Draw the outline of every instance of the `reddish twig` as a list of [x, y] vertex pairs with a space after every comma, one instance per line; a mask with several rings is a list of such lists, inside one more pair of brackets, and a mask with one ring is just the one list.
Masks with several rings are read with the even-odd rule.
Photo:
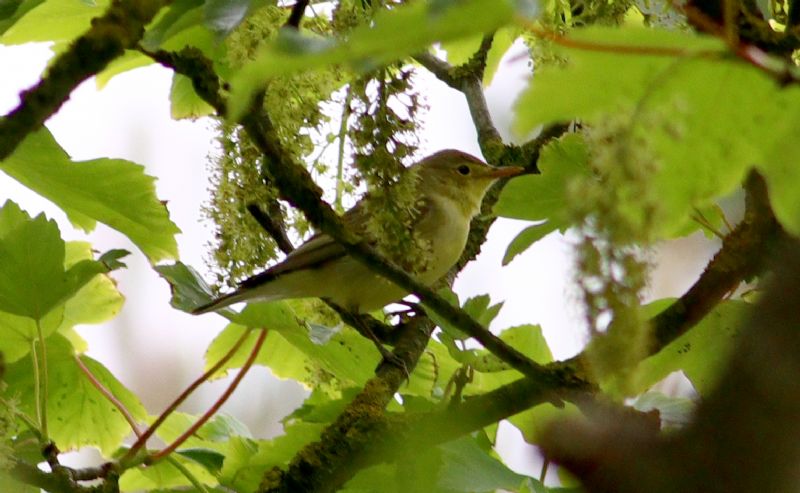
[[[770, 57], [768, 53], [754, 45], [746, 43], [739, 42], [737, 36], [735, 42], [731, 41], [730, 37], [725, 30], [702, 12], [696, 9], [676, 7], [705, 31], [714, 36], [720, 38], [737, 58], [774, 78], [781, 84], [796, 83], [800, 78], [787, 63]], [[527, 21], [521, 21], [527, 29], [537, 36], [564, 47], [587, 51], [649, 56], [680, 57], [688, 56], [699, 57], [719, 57], [726, 52], [718, 50], [697, 50], [659, 46], [638, 46], [610, 43], [600, 43], [592, 41], [583, 41], [568, 37], [553, 31], [541, 28]]]
[[249, 334], [249, 331], [245, 331], [227, 353], [213, 366], [198, 378], [181, 393], [143, 434], [139, 436], [137, 440], [121, 460], [120, 462], [124, 462], [134, 456], [146, 443], [156, 430], [166, 419], [188, 396], [222, 367], [226, 362], [232, 358], [244, 342]]
[[81, 357], [75, 354], [74, 358], [78, 366], [89, 381], [109, 402], [117, 408], [128, 423], [130, 425], [133, 432], [137, 437], [141, 437], [142, 433], [135, 419], [131, 413], [119, 399], [118, 400], [109, 389], [102, 384], [88, 368], [80, 358]]
[[262, 346], [268, 332], [266, 329], [261, 329], [260, 334], [251, 353], [239, 372], [226, 390], [214, 404], [190, 427], [185, 432], [169, 445], [165, 448], [154, 454], [146, 461], [149, 463], [153, 463], [163, 458], [171, 453], [191, 436], [217, 412], [235, 390], [252, 365]]

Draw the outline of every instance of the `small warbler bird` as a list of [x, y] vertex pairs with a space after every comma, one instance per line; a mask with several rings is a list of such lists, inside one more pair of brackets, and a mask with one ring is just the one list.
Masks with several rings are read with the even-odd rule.
[[[470, 155], [456, 150], [444, 150], [431, 155], [407, 169], [400, 179], [415, 179], [418, 199], [410, 231], [420, 248], [407, 252], [412, 259], [422, 258], [420, 271], [412, 272], [421, 283], [430, 285], [437, 281], [457, 262], [465, 247], [471, 220], [478, 212], [485, 193], [498, 178], [515, 176], [524, 170], [519, 167], [495, 168]], [[236, 290], [195, 309], [192, 313], [199, 314], [214, 311], [235, 303], [249, 300], [270, 301], [294, 298], [317, 297], [327, 299], [340, 306], [358, 312], [370, 312], [403, 298], [408, 292], [375, 272], [348, 254], [345, 248], [325, 234], [316, 234], [292, 252], [281, 262], [243, 281]], [[375, 241], [367, 236], [367, 222], [365, 201], [370, 200], [368, 195], [343, 215], [344, 224], [376, 245]]]

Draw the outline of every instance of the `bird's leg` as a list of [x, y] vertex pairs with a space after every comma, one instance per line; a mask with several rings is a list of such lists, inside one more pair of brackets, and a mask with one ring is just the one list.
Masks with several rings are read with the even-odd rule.
[[421, 308], [421, 306], [419, 303], [406, 300], [401, 300], [394, 303], [396, 304], [404, 306], [405, 308], [397, 310], [391, 310], [386, 313], [386, 317], [391, 317], [396, 316], [400, 317], [401, 323], [407, 320], [413, 316], [420, 313], [424, 313]]
[[382, 357], [382, 361], [379, 365], [387, 362], [401, 368], [405, 373], [408, 378], [409, 373], [405, 362], [385, 347], [384, 342], [391, 344], [392, 327], [385, 324], [366, 314], [361, 314], [355, 309], [347, 309], [342, 306], [338, 305], [327, 299], [323, 300], [336, 311], [348, 325], [352, 327], [363, 336], [373, 342]]
[[391, 335], [393, 328], [386, 324], [381, 322], [368, 314], [360, 313], [354, 310], [350, 310], [334, 303], [328, 299], [323, 299], [327, 304], [338, 313], [342, 320], [356, 330], [363, 336], [370, 339], [377, 339], [382, 342], [391, 345]]
[[403, 370], [407, 379], [410, 377], [408, 369], [403, 359], [396, 355], [384, 346], [383, 342], [375, 335], [369, 323], [365, 323], [368, 319], [360, 317], [355, 317], [356, 325], [361, 325], [360, 329], [356, 328], [360, 333], [372, 341], [382, 357], [382, 361], [378, 364], [378, 368], [385, 363], [391, 364]]

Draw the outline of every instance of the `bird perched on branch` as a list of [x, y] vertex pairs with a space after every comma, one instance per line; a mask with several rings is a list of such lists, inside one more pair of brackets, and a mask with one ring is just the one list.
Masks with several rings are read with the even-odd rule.
[[[409, 167], [400, 178], [396, 186], [407, 185], [403, 180], [415, 180], [415, 190], [418, 198], [409, 229], [415, 247], [406, 252], [414, 260], [411, 264], [419, 267], [412, 273], [423, 284], [430, 285], [442, 277], [458, 260], [465, 247], [471, 220], [478, 212], [486, 191], [498, 178], [515, 176], [524, 170], [519, 167], [495, 168], [470, 155], [456, 150], [445, 150], [436, 153]], [[358, 312], [370, 312], [402, 298], [409, 293], [380, 275], [358, 260], [348, 254], [347, 249], [325, 234], [316, 234], [292, 252], [281, 262], [243, 281], [236, 290], [195, 309], [192, 313], [199, 314], [214, 311], [238, 302], [249, 301], [271, 301], [294, 298], [317, 297], [327, 299], [340, 306]], [[370, 197], [366, 196], [341, 218], [346, 226], [368, 240], [381, 252], [380, 243], [368, 235]]]

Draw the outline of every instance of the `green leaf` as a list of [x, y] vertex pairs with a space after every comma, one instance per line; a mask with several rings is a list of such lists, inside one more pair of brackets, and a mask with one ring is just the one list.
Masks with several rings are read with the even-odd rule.
[[207, 27], [205, 9], [201, 0], [176, 0], [157, 17], [146, 32], [141, 43], [147, 50], [154, 51], [161, 49], [176, 52], [187, 46], [201, 50], [209, 59], [223, 63], [225, 47], [218, 36]]
[[122, 56], [115, 59], [108, 64], [95, 78], [96, 85], [98, 89], [104, 88], [109, 81], [114, 77], [122, 73], [141, 67], [150, 65], [154, 63], [153, 59], [137, 51], [130, 50], [126, 50]]
[[796, 191], [800, 183], [800, 173], [793, 164], [800, 156], [793, 146], [788, 146], [800, 121], [800, 88], [779, 86], [772, 77], [730, 56], [720, 39], [655, 29], [594, 27], [575, 31], [571, 36], [572, 48], [560, 48], [560, 54], [569, 60], [562, 68], [542, 69], [533, 79], [530, 87], [518, 101], [516, 129], [524, 133], [541, 124], [580, 118], [590, 123], [610, 121], [642, 131], [649, 156], [656, 168], [647, 183], [656, 196], [648, 199], [658, 203], [657, 236], [668, 237], [682, 234], [694, 208], [704, 208], [736, 189], [753, 166], [757, 166], [769, 184], [771, 202], [777, 218], [790, 231], [800, 234], [800, 199]]
[[14, 202], [10, 200], [7, 200], [0, 209], [0, 239], [5, 238], [10, 233], [30, 220], [30, 216], [24, 211]]
[[84, 33], [90, 26], [91, 19], [104, 13], [110, 2], [106, 0], [96, 0], [91, 2], [70, 0], [49, 0], [37, 4], [27, 12], [4, 32], [0, 39], [3, 44], [17, 44], [50, 41], [58, 42], [69, 41]]
[[[193, 267], [187, 265], [180, 262], [175, 262], [174, 264], [166, 265], [159, 265], [154, 267], [157, 273], [169, 283], [172, 294], [170, 304], [175, 308], [183, 311], [190, 312], [199, 306], [209, 302], [213, 299], [213, 293], [210, 287]], [[231, 317], [236, 313], [231, 310], [228, 310], [219, 312]]]
[[[463, 358], [465, 362], [469, 364], [477, 371], [481, 378], [474, 380], [474, 390], [490, 390], [511, 382], [519, 377], [518, 372], [509, 365], [487, 350], [481, 349], [470, 354], [471, 358]], [[500, 333], [501, 340], [539, 364], [547, 364], [553, 361], [551, 352], [539, 325], [522, 325], [509, 328]]]
[[95, 219], [128, 236], [153, 262], [178, 256], [175, 235], [181, 231], [170, 219], [165, 205], [158, 200], [155, 194], [154, 178], [146, 175], [143, 167], [132, 162], [118, 159], [99, 159], [73, 163], [47, 129], [43, 128], [35, 134], [29, 135], [12, 156], [0, 163], [0, 169], [26, 186], [52, 201], [64, 210], [75, 224], [85, 230], [93, 229]]
[[28, 219], [7, 233], [0, 242], [0, 310], [13, 314], [25, 316], [35, 320], [40, 319], [61, 301], [68, 289], [64, 268], [64, 243], [61, 239], [58, 227], [54, 221], [48, 221], [42, 214], [33, 219]]
[[487, 55], [486, 65], [484, 70], [483, 81], [483, 86], [488, 87], [492, 82], [502, 59], [505, 54], [511, 47], [518, 36], [518, 30], [513, 27], [506, 27], [495, 32], [492, 45]]
[[34, 487], [18, 481], [10, 476], [6, 474], [4, 470], [0, 470], [0, 491], [11, 493], [40, 493], [42, 489]]
[[590, 175], [588, 150], [582, 135], [577, 134], [569, 134], [547, 144], [542, 150], [538, 164], [541, 174], [516, 177], [505, 185], [494, 208], [494, 213], [499, 216], [534, 221], [549, 220], [551, 228], [563, 230], [569, 225], [565, 215], [568, 185], [573, 178]]
[[282, 421], [289, 423], [300, 420], [306, 423], [328, 424], [334, 421], [363, 389], [356, 387], [343, 389], [341, 392], [341, 397], [333, 398], [326, 392], [318, 388], [312, 389], [311, 394], [304, 400], [303, 404]]
[[525, 251], [536, 242], [556, 230], [556, 228], [552, 222], [546, 221], [542, 223], [529, 226], [519, 233], [509, 244], [504, 255], [502, 262], [503, 266], [507, 265], [518, 255]]
[[192, 448], [188, 449], [182, 449], [177, 451], [178, 454], [191, 460], [199, 464], [212, 474], [218, 473], [221, 469], [224, 462], [225, 456], [221, 453], [213, 450], [201, 448]]
[[787, 145], [794, 137], [797, 127], [800, 123], [797, 113], [800, 109], [800, 91], [792, 87], [781, 91], [782, 100], [777, 103], [780, 108], [779, 113], [768, 125], [764, 125], [764, 131], [769, 134], [756, 143], [761, 144], [764, 150], [764, 160], [755, 162], [758, 170], [763, 174], [768, 186], [770, 202], [775, 216], [784, 227], [796, 236], [800, 236], [800, 195], [797, 191], [800, 187], [800, 173], [794, 164], [800, 160], [800, 154], [795, 146]]
[[407, 491], [402, 489], [402, 485], [397, 481], [396, 464], [380, 464], [375, 466], [363, 468], [356, 473], [339, 491], [342, 493], [373, 493], [379, 491], [382, 493], [398, 493]]
[[202, 24], [204, 20], [203, 9], [203, 0], [177, 0], [172, 2], [169, 6], [161, 11], [148, 28], [142, 40], [142, 45], [147, 49], [152, 51], [161, 48], [163, 43], [180, 32]]
[[636, 377], [639, 392], [645, 390], [675, 371], [683, 371], [701, 395], [705, 395], [714, 388], [718, 379], [725, 367], [729, 356], [736, 342], [742, 321], [749, 311], [750, 304], [740, 301], [729, 300], [719, 305], [693, 328], [669, 344], [656, 354], [644, 360], [639, 366]]
[[[322, 385], [335, 378], [341, 388], [362, 385], [374, 375], [374, 370], [380, 359], [374, 345], [349, 327], [338, 330], [326, 343], [321, 344], [311, 339], [308, 328], [298, 322], [285, 302], [250, 304], [236, 320], [249, 324], [230, 323], [211, 344], [206, 354], [206, 366], [210, 367], [221, 358], [248, 327], [267, 327], [269, 331], [267, 338], [255, 362], [269, 368], [277, 377], [292, 378], [311, 386]], [[220, 371], [241, 367], [257, 339], [257, 332], [253, 331], [235, 356]]]
[[[538, 70], [529, 87], [518, 99], [515, 130], [523, 136], [539, 125], [559, 121], [568, 121], [577, 118], [594, 118], [606, 111], [614, 111], [627, 104], [635, 104], [652, 91], [664, 87], [665, 79], [673, 78], [681, 64], [692, 65], [697, 61], [702, 65], [726, 64], [722, 60], [713, 58], [710, 54], [723, 55], [725, 47], [721, 39], [684, 32], [641, 28], [593, 27], [572, 31], [568, 38], [580, 46], [573, 48], [554, 48], [569, 61], [564, 68], [552, 66]], [[672, 49], [684, 54], [670, 56], [659, 53], [648, 53], [647, 48], [655, 50]], [[609, 47], [605, 51], [598, 49], [587, 49], [586, 47]], [[702, 59], [696, 55], [703, 53]]]
[[[217, 450], [219, 449], [213, 444], [226, 442], [234, 437], [250, 438], [251, 434], [247, 427], [234, 417], [224, 414], [219, 414], [201, 426], [188, 440], [183, 443], [183, 448], [210, 448]], [[157, 430], [156, 435], [166, 443], [172, 443], [197, 421], [198, 417], [186, 413], [176, 412], [170, 415]]]
[[459, 66], [467, 62], [478, 50], [483, 38], [483, 34], [477, 34], [472, 36], [453, 40], [441, 44], [442, 49], [446, 51], [446, 59], [448, 63], [454, 66]]
[[171, 112], [172, 118], [177, 120], [182, 119], [195, 119], [204, 116], [214, 114], [215, 109], [198, 96], [193, 87], [191, 79], [181, 74], [174, 73], [170, 92]]
[[[115, 282], [107, 275], [101, 274], [94, 277], [71, 297], [66, 302], [61, 325], [59, 331], [81, 324], [98, 324], [111, 319], [120, 311], [124, 302], [124, 298], [117, 288]], [[69, 268], [79, 262], [92, 259], [94, 255], [91, 248], [91, 244], [84, 242], [66, 242], [65, 267]], [[129, 253], [122, 250], [112, 250], [101, 256], [98, 261], [104, 264], [108, 270], [124, 267], [120, 262], [112, 260]]]
[[[16, 315], [0, 311], [0, 349], [7, 363], [12, 363], [19, 360], [31, 352], [32, 342], [38, 339], [37, 321], [29, 317]], [[54, 333], [62, 323], [64, 311], [63, 309], [52, 310], [38, 322], [43, 336], [47, 337]]]
[[[39, 321], [44, 338], [57, 331], [69, 337], [79, 337], [69, 331], [77, 324], [96, 324], [107, 320], [116, 315], [121, 307], [123, 300], [114, 283], [107, 275], [100, 274], [95, 276], [68, 298], [62, 309], [51, 310]], [[19, 360], [30, 352], [32, 342], [39, 337], [35, 319], [0, 311], [0, 350], [8, 363]], [[66, 244], [64, 266], [68, 268], [84, 260], [90, 260], [93, 256], [90, 244], [82, 242], [70, 242]], [[0, 210], [0, 239], [4, 235], [3, 217], [8, 218], [8, 210], [15, 210], [15, 205], [10, 202]], [[27, 215], [16, 209], [26, 219]]]
[[266, 0], [207, 0], [204, 5], [205, 25], [220, 38], [225, 37], [242, 22], [249, 13], [258, 8], [267, 4]]
[[2, 35], [21, 18], [25, 15], [32, 9], [40, 4], [45, 0], [13, 0], [3, 3], [0, 12], [0, 42], [2, 42]]
[[293, 29], [284, 29], [276, 40], [265, 45], [259, 52], [254, 61], [246, 65], [231, 79], [230, 118], [236, 121], [242, 116], [256, 91], [270, 78], [339, 64], [364, 65], [374, 66], [424, 50], [434, 42], [451, 40], [494, 30], [510, 22], [515, 12], [512, 2], [505, 0], [463, 0], [446, 7], [438, 6], [433, 3], [417, 2], [382, 11], [368, 24], [355, 28], [345, 41], [326, 40], [303, 36]]
[[[0, 287], [0, 311], [40, 320], [53, 309], [73, 295], [98, 273], [108, 271], [103, 264], [90, 260], [83, 260], [71, 266], [65, 271], [65, 246], [55, 221], [48, 221], [42, 214], [33, 219], [28, 219], [5, 233], [0, 241]], [[19, 219], [17, 206], [7, 202], [6, 206], [11, 207], [12, 211], [7, 217], [16, 216], [15, 221]]]
[[696, 403], [687, 398], [667, 396], [659, 392], [654, 392], [650, 391], [640, 395], [632, 405], [638, 411], [646, 413], [657, 410], [663, 427], [668, 428], [682, 427], [689, 424], [696, 408]]
[[[117, 449], [122, 441], [131, 431], [129, 425], [116, 408], [88, 380], [76, 363], [74, 351], [66, 339], [57, 334], [47, 338], [48, 391], [47, 404], [50, 437], [62, 451], [72, 450], [85, 446], [96, 446], [107, 457]], [[4, 396], [18, 396], [21, 409], [29, 415], [35, 415], [34, 384], [31, 358], [28, 357], [8, 366], [5, 380], [8, 384]], [[138, 420], [145, 420], [146, 411], [134, 394], [129, 391], [100, 363], [86, 356], [80, 356], [83, 362], [91, 372], [132, 414]]]
[[[174, 465], [172, 461], [177, 461], [181, 467], [187, 469], [192, 476], [202, 484], [213, 486], [218, 484], [216, 477], [201, 464], [180, 454], [172, 454], [169, 460], [163, 460], [144, 468], [135, 468], [126, 470], [119, 479], [119, 487], [121, 491], [130, 492], [148, 491], [160, 489], [182, 488], [178, 491], [186, 491], [184, 487], [191, 487], [192, 483], [180, 469]], [[198, 491], [194, 489], [189, 491]]]
[[[468, 298], [460, 307], [477, 322], [487, 328], [503, 306], [503, 302], [498, 303], [490, 306], [491, 301], [489, 295], [479, 295], [479, 296]], [[437, 325], [451, 338], [455, 340], [465, 340], [470, 337], [460, 329], [454, 326], [431, 310], [429, 316], [433, 322]], [[449, 290], [440, 290], [440, 292], [452, 305], [459, 306], [459, 301], [456, 294]]]
[[440, 446], [442, 463], [439, 473], [438, 484], [442, 487], [451, 490], [462, 492], [474, 492], [493, 491], [499, 489], [514, 490], [519, 486], [525, 477], [514, 472], [479, 446], [472, 437], [463, 437]]
[[256, 441], [247, 439], [233, 438], [230, 442], [220, 478], [221, 483], [238, 491], [255, 491], [260, 482], [265, 471], [277, 466], [285, 466], [304, 446], [313, 441], [318, 440], [325, 425], [299, 422], [285, 427], [284, 434], [271, 440], [260, 440]]

